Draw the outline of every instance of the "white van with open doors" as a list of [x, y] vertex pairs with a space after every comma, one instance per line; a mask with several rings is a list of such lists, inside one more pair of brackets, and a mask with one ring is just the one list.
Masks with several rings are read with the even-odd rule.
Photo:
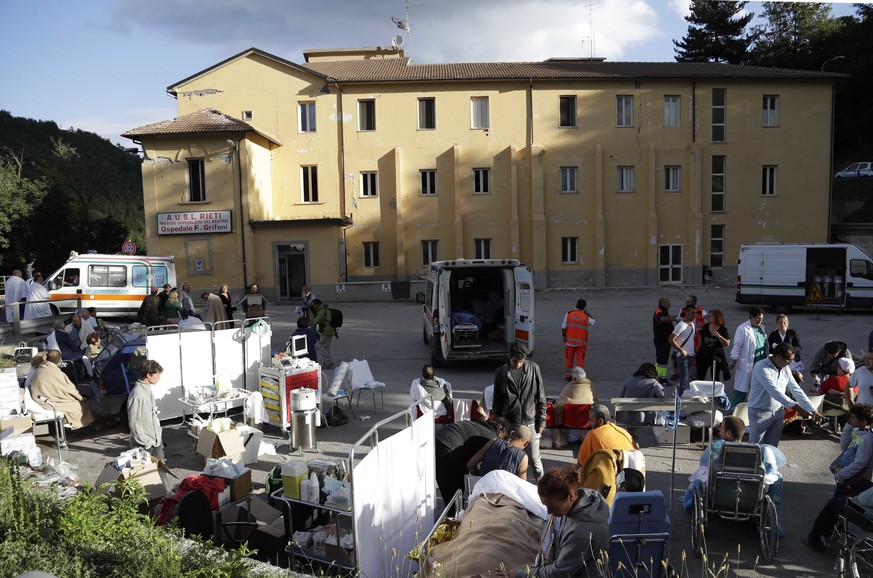
[[72, 313], [76, 304], [68, 299], [78, 297], [82, 298], [82, 308], [97, 307], [99, 317], [128, 317], [136, 314], [145, 296], [149, 294], [151, 286], [161, 287], [167, 283], [176, 287], [176, 277], [174, 257], [113, 255], [93, 254], [74, 255], [59, 269], [47, 277], [44, 283], [49, 292], [51, 301], [62, 300], [51, 307], [62, 313]]
[[423, 311], [423, 341], [430, 346], [433, 365], [440, 366], [448, 361], [468, 359], [507, 359], [509, 345], [515, 342], [524, 343], [533, 354], [534, 346], [534, 295], [531, 269], [514, 259], [480, 259], [472, 260], [459, 259], [433, 262], [427, 279]]
[[741, 246], [738, 267], [736, 302], [744, 304], [770, 306], [780, 310], [787, 309], [793, 306], [820, 306], [838, 308], [870, 308], [873, 304], [873, 258], [860, 248], [851, 244], [750, 244]]

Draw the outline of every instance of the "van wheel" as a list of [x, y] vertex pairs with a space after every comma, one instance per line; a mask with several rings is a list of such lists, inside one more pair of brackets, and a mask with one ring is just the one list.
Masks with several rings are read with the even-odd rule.
[[55, 316], [59, 315], [60, 313], [58, 307], [53, 304], [50, 304], [50, 310], [52, 315]]
[[431, 364], [435, 367], [443, 367], [447, 361], [442, 357], [441, 351], [439, 349], [439, 341], [435, 340], [432, 343]]

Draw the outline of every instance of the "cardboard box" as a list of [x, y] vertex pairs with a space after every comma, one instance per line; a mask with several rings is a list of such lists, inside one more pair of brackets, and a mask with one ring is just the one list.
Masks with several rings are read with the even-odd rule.
[[197, 453], [206, 458], [229, 458], [235, 461], [239, 460], [245, 449], [243, 441], [238, 433], [234, 430], [218, 433], [206, 429], [201, 430], [197, 445]]
[[105, 487], [102, 491], [112, 494], [117, 493], [113, 482], [131, 478], [139, 482], [145, 490], [149, 502], [165, 497], [168, 492], [159, 472], [164, 471], [173, 477], [177, 477], [166, 465], [163, 461], [152, 456], [150, 464], [142, 464], [120, 471], [112, 464], [107, 465], [101, 473], [95, 483], [95, 487], [99, 487], [104, 484], [112, 484]]
[[11, 435], [20, 435], [20, 434], [32, 432], [33, 426], [33, 419], [29, 416], [10, 415], [2, 418], [0, 418], [0, 432], [2, 432], [2, 438], [5, 438], [9, 435], [6, 430], [12, 429]]
[[222, 504], [222, 496], [224, 492], [219, 497], [219, 505], [223, 505], [235, 501], [239, 500], [251, 493], [252, 487], [251, 477], [252, 473], [250, 469], [246, 469], [241, 475], [235, 478], [228, 478], [220, 476], [206, 476], [210, 478], [221, 478], [225, 480], [225, 492], [229, 491], [226, 501]]
[[[269, 553], [282, 551], [287, 543], [284, 520], [282, 512], [268, 505], [266, 501], [258, 497], [253, 497], [249, 500], [240, 501], [227, 506], [216, 512], [216, 543], [247, 540], [250, 546], [257, 549], [261, 552]], [[258, 527], [254, 530], [247, 524], [227, 524], [231, 522], [254, 522]]]

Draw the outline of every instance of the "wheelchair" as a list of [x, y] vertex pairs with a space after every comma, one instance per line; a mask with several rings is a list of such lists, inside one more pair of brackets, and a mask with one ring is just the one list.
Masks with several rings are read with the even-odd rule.
[[863, 507], [852, 499], [846, 502], [842, 515], [838, 517], [838, 521], [830, 540], [838, 549], [836, 564], [836, 578], [873, 578], [873, 518], [873, 514], [868, 514]]
[[695, 555], [706, 556], [705, 532], [708, 517], [716, 515], [723, 519], [735, 521], [751, 521], [759, 538], [761, 554], [766, 563], [771, 563], [778, 549], [779, 533], [777, 510], [770, 496], [766, 494], [761, 446], [755, 444], [736, 442], [724, 442], [718, 456], [711, 456], [708, 483], [697, 489], [693, 504], [691, 542]]

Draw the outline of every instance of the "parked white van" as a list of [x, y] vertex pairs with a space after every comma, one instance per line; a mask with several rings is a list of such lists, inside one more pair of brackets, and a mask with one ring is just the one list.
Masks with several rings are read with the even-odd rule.
[[793, 306], [817, 306], [857, 308], [870, 308], [873, 304], [873, 258], [860, 248], [851, 244], [751, 244], [741, 246], [738, 269], [736, 301], [743, 304], [772, 306], [778, 309], [787, 309]]
[[[44, 283], [53, 301], [81, 297], [83, 308], [97, 307], [99, 317], [127, 317], [136, 314], [144, 297], [149, 294], [151, 285], [160, 287], [167, 283], [176, 287], [176, 277], [174, 257], [163, 257], [90, 254], [73, 255], [60, 269], [50, 275]], [[70, 301], [60, 301], [51, 307], [62, 313], [74, 312]]]
[[524, 343], [532, 354], [534, 347], [534, 295], [531, 269], [513, 259], [480, 259], [472, 260], [458, 259], [432, 262], [427, 280], [423, 310], [423, 342], [430, 346], [433, 366], [442, 366], [446, 361], [469, 359], [507, 359], [509, 345], [515, 342]]

